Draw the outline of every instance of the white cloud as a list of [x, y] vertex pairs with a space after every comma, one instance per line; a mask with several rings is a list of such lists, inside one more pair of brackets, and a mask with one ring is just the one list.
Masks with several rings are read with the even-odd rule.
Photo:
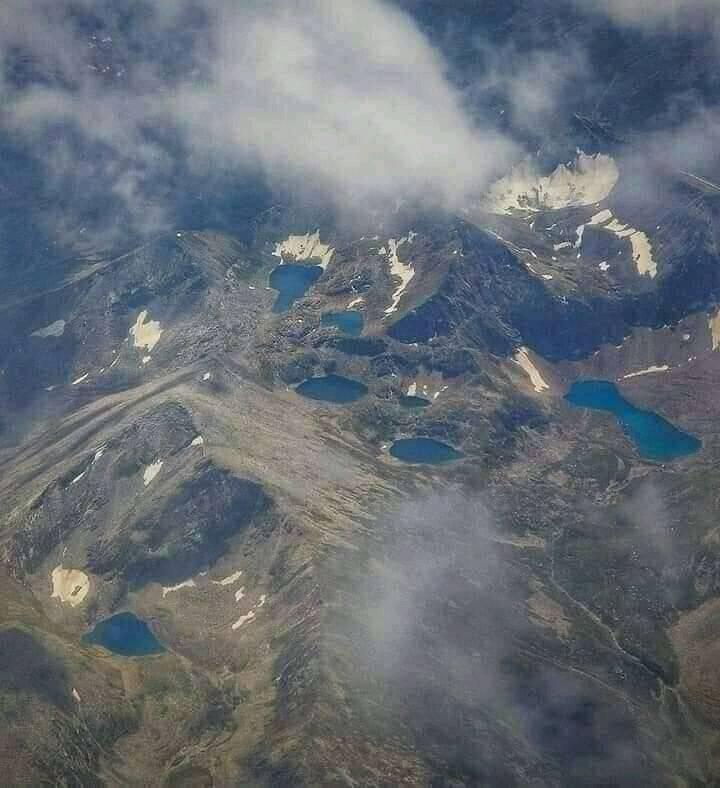
[[[108, 194], [121, 200], [127, 209], [124, 220], [153, 229], [170, 220], [171, 208], [157, 203], [157, 183], [171, 165], [168, 148], [148, 137], [148, 128], [166, 134], [181, 133], [172, 155], [182, 149], [195, 169], [260, 166], [272, 184], [302, 185], [332, 198], [337, 205], [349, 211], [383, 207], [399, 198], [458, 209], [470, 195], [477, 194], [516, 154], [511, 142], [490, 128], [472, 121], [446, 75], [445, 63], [411, 18], [382, 0], [305, 0], [301, 2], [206, 2], [193, 27], [183, 18], [190, 4], [181, 0], [152, 0], [153, 13], [143, 14], [129, 32], [117, 23], [117, 11], [100, 1], [83, 3], [113, 33], [104, 49], [72, 22], [65, 6], [45, 0], [11, 1], [0, 21], [13, 22], [0, 31], [0, 52], [18, 44], [30, 52], [35, 65], [51, 77], [31, 87], [4, 91], [5, 128], [42, 148], [52, 175], [60, 181], [86, 172], [95, 185], [106, 183]], [[80, 169], [74, 167], [72, 151], [79, 147]], [[174, 52], [182, 34], [186, 51]], [[167, 64], [183, 61], [176, 74]]]

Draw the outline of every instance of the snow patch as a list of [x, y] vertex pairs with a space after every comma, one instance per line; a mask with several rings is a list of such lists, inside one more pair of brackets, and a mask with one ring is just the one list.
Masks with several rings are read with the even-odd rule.
[[720, 347], [720, 308], [714, 316], [710, 318], [708, 323], [712, 342], [712, 350], [715, 351]]
[[51, 598], [59, 598], [63, 604], [69, 604], [73, 607], [80, 605], [86, 597], [89, 591], [90, 583], [88, 575], [79, 570], [73, 569], [65, 569], [62, 565], [58, 565], [52, 572], [51, 577], [53, 588]]
[[657, 264], [653, 257], [651, 242], [646, 234], [631, 226], [623, 224], [615, 218], [610, 210], [605, 209], [594, 215], [589, 222], [590, 225], [597, 226], [610, 232], [622, 239], [629, 239], [632, 249], [632, 257], [639, 275], [647, 275], [654, 279], [657, 274]]
[[613, 158], [604, 154], [588, 155], [579, 150], [576, 159], [567, 165], [562, 163], [548, 176], [539, 175], [536, 165], [531, 159], [527, 159], [490, 187], [484, 207], [493, 213], [508, 214], [518, 210], [533, 211], [567, 208], [593, 204], [602, 201], [611, 193], [619, 178], [619, 170]]
[[84, 471], [78, 475], [71, 481], [69, 486], [71, 486], [75, 484], [81, 480], [86, 475], [87, 471], [87, 470]]
[[190, 446], [200, 446], [204, 445], [204, 440], [203, 436], [199, 435], [193, 439], [190, 444]]
[[72, 386], [78, 385], [83, 382], [89, 377], [89, 373], [86, 373], [72, 382]]
[[284, 241], [277, 243], [273, 255], [284, 261], [285, 256], [296, 260], [304, 261], [311, 259], [320, 259], [320, 265], [323, 269], [327, 268], [336, 250], [321, 242], [319, 230], [312, 234], [300, 235], [291, 235]]
[[166, 587], [162, 586], [162, 593], [163, 599], [169, 594], [177, 591], [183, 588], [192, 588], [196, 587], [195, 581], [193, 579], [189, 579], [174, 586]]
[[635, 372], [624, 375], [621, 379], [628, 379], [655, 373], [668, 371], [671, 368], [667, 365], [663, 365], [661, 366], [651, 366], [645, 369]]
[[149, 320], [145, 322], [148, 315], [147, 310], [142, 310], [135, 323], [130, 329], [129, 333], [133, 340], [134, 347], [152, 351], [157, 344], [163, 332], [158, 321]]
[[246, 623], [251, 621], [255, 619], [255, 612], [251, 609], [247, 614], [240, 616], [232, 625], [232, 630], [237, 630]]
[[416, 396], [417, 388], [417, 384], [418, 383], [414, 382], [413, 383], [409, 385], [406, 394], [407, 396], [412, 397]]
[[66, 322], [62, 319], [54, 322], [45, 327], [32, 332], [30, 336], [35, 337], [42, 338], [59, 337], [63, 335], [65, 330]]
[[566, 248], [570, 248], [574, 245], [571, 242], [567, 241], [558, 244], [554, 244], [553, 247], [554, 251], [559, 251]]
[[358, 297], [353, 300], [347, 305], [347, 309], [350, 309], [354, 307], [364, 303], [364, 298], [362, 297]]
[[215, 584], [223, 586], [233, 585], [243, 574], [242, 570], [238, 570], [230, 575], [218, 581], [211, 581]]
[[545, 382], [540, 373], [533, 363], [529, 356], [528, 348], [520, 347], [512, 360], [523, 369], [529, 377], [535, 391], [540, 393], [549, 389], [549, 385]]
[[410, 264], [400, 261], [398, 254], [399, 247], [407, 241], [407, 237], [404, 237], [399, 240], [391, 239], [389, 241], [390, 252], [388, 253], [388, 257], [391, 267], [390, 276], [400, 278], [400, 283], [394, 292], [392, 298], [392, 303], [385, 311], [386, 316], [393, 314], [397, 309], [400, 301], [408, 285], [415, 274], [414, 268]]
[[153, 463], [147, 466], [146, 467], [143, 474], [143, 478], [144, 486], [147, 487], [154, 479], [158, 474], [163, 464], [163, 460], [158, 460]]

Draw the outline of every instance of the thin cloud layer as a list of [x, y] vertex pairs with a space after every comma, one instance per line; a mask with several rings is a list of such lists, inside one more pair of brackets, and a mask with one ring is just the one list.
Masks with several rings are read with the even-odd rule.
[[163, 185], [179, 167], [198, 175], [259, 166], [271, 184], [322, 193], [346, 212], [370, 212], [402, 200], [457, 210], [471, 194], [478, 194], [515, 156], [514, 144], [490, 127], [471, 120], [446, 76], [444, 61], [408, 16], [385, 2], [339, 3], [328, 0], [194, 3], [189, 0], [157, 0], [135, 4], [126, 15], [100, 0], [67, 5], [35, 0], [28, 3], [12, 0], [1, 13], [0, 52], [6, 77], [0, 89], [4, 107], [0, 125], [16, 139], [31, 143], [47, 168], [47, 189], [64, 192], [77, 216], [65, 217], [65, 224], [83, 223], [101, 201], [108, 201], [116, 218], [107, 232], [152, 232], [173, 224], [173, 200]]

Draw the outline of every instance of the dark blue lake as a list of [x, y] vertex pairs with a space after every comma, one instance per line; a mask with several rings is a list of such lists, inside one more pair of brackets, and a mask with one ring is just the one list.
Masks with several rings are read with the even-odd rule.
[[99, 622], [95, 626], [90, 632], [83, 636], [82, 641], [87, 644], [102, 646], [112, 652], [124, 656], [146, 656], [163, 652], [166, 650], [155, 637], [146, 623], [130, 612], [122, 612]]
[[565, 399], [575, 406], [605, 411], [614, 414], [623, 430], [636, 445], [641, 455], [649, 459], [661, 461], [668, 461], [689, 455], [699, 450], [702, 444], [699, 439], [677, 428], [656, 413], [639, 409], [623, 397], [615, 385], [609, 381], [589, 380], [574, 383]]
[[278, 291], [278, 295], [271, 311], [278, 313], [287, 311], [297, 299], [301, 298], [320, 277], [324, 270], [319, 266], [308, 266], [292, 264], [283, 264], [276, 267], [271, 273], [269, 279], [269, 286]]
[[326, 376], [310, 378], [297, 387], [296, 391], [303, 396], [311, 399], [341, 404], [353, 402], [366, 395], [368, 390], [364, 384], [338, 375], [331, 374]]
[[431, 405], [431, 401], [425, 398], [412, 395], [400, 395], [399, 402], [401, 406], [412, 409], [415, 408], [423, 408]]
[[423, 464], [439, 464], [460, 459], [462, 454], [449, 445], [430, 438], [422, 437], [403, 439], [395, 441], [390, 449], [390, 454], [394, 457], [405, 462]]
[[361, 335], [364, 327], [364, 320], [362, 312], [352, 311], [334, 312], [324, 314], [321, 319], [321, 325], [327, 327], [333, 327], [337, 328], [342, 332], [350, 336], [356, 337]]

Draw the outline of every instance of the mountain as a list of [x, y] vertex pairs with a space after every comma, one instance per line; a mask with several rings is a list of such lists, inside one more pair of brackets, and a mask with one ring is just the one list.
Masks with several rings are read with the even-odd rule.
[[[273, 184], [284, 199], [270, 199], [254, 175], [217, 177], [196, 200], [202, 177], [193, 169], [174, 171], [167, 191], [185, 186], [178, 223], [144, 233], [133, 226], [118, 238], [48, 230], [50, 207], [17, 139], [4, 148], [0, 282], [0, 758], [7, 785], [332, 786], [699, 786], [716, 784], [720, 683], [715, 678], [720, 557], [717, 517], [720, 346], [719, 187], [710, 161], [682, 164], [674, 143], [694, 137], [678, 118], [680, 100], [714, 111], [713, 31], [627, 25], [578, 3], [489, 3], [482, 9], [429, 1], [397, 3], [446, 59], [450, 82], [477, 107], [492, 106], [530, 151], [459, 206], [411, 196], [353, 217], [295, 186]], [[529, 126], [504, 84], [485, 79], [491, 56], [564, 53], [571, 46], [583, 50], [551, 117]], [[82, 27], [115, 70], [130, 68], [93, 27]], [[119, 29], [135, 31], [132, 8]]]

